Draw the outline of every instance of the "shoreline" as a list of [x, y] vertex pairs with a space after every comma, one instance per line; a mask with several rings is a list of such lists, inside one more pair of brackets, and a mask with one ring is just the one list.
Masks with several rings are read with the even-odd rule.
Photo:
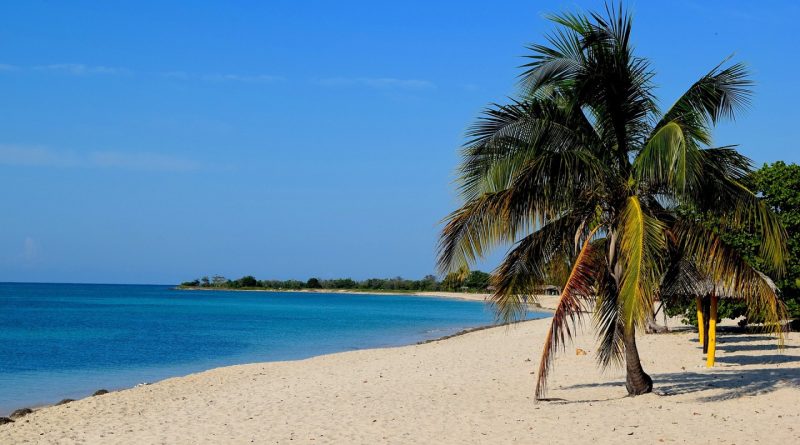
[[[546, 400], [535, 404], [532, 398], [539, 353], [548, 325], [547, 320], [530, 320], [515, 325], [489, 328], [423, 344], [342, 352], [295, 361], [260, 363], [223, 367], [38, 410], [11, 424], [0, 425], [0, 442], [175, 443], [353, 443], [527, 443], [545, 437], [550, 443], [667, 442], [716, 443], [746, 443], [765, 438], [790, 443], [800, 437], [800, 407], [795, 403], [800, 394], [800, 342], [795, 334], [788, 337], [785, 352], [778, 354], [775, 340], [763, 335], [720, 333], [719, 367], [707, 369], [693, 333], [685, 331], [670, 334], [644, 335], [638, 339], [643, 366], [654, 379], [656, 392], [633, 398], [625, 397], [623, 370], [598, 371], [593, 357], [595, 338], [581, 331], [566, 352], [558, 355]], [[573, 352], [578, 349], [588, 352], [588, 356]]]
[[[325, 289], [285, 290], [259, 289], [235, 289], [174, 287], [173, 290], [190, 291], [272, 292], [296, 293], [351, 294], [355, 295], [388, 296], [411, 296], [453, 299], [462, 301], [481, 302], [489, 304], [486, 299], [492, 294], [483, 293], [438, 292], [432, 291], [398, 292], [389, 291], [381, 292], [376, 292], [353, 290]], [[501, 327], [508, 327], [512, 325], [539, 320], [550, 317], [540, 317], [536, 318], [497, 324], [488, 324], [462, 329], [456, 332], [425, 340], [393, 346], [385, 346], [361, 349], [358, 351], [380, 350], [427, 344], [441, 341], [483, 330]], [[105, 390], [111, 393], [133, 389], [142, 386], [152, 385], [165, 380], [184, 377], [198, 373], [206, 372], [233, 366], [239, 366], [253, 363], [243, 363], [210, 368], [183, 375], [168, 377], [151, 382], [144, 382], [131, 386], [122, 385], [118, 386], [111, 385], [106, 388], [97, 388], [97, 390]], [[529, 310], [545, 314], [552, 314], [558, 297], [546, 295], [538, 295], [539, 302], [535, 304], [529, 304]], [[43, 403], [19, 406], [9, 411], [8, 415], [18, 410], [29, 409], [35, 411], [56, 406], [63, 401], [52, 403]], [[272, 363], [295, 362], [329, 355], [345, 353], [351, 351], [340, 351], [294, 360], [265, 361], [255, 363]], [[95, 394], [91, 394], [77, 399], [67, 399], [73, 402], [93, 398]], [[0, 418], [8, 417], [0, 414]]]
[[[411, 296], [452, 299], [465, 301], [482, 302], [489, 304], [489, 298], [493, 295], [490, 293], [473, 293], [438, 291], [411, 291], [407, 292], [395, 291], [374, 291], [362, 290], [324, 289], [303, 289], [297, 290], [275, 289], [235, 289], [192, 287], [184, 287], [176, 286], [172, 290], [181, 291], [197, 291], [262, 292], [301, 293], [340, 294], [360, 295], [383, 296]], [[559, 296], [541, 294], [536, 296], [537, 302], [528, 304], [529, 307], [537, 311], [552, 313], [555, 309]]]
[[381, 296], [385, 295], [398, 296], [408, 296], [435, 297], [455, 299], [470, 301], [484, 301], [492, 295], [489, 293], [472, 293], [441, 291], [417, 291], [371, 290], [343, 289], [296, 289], [298, 290], [284, 289], [248, 288], [233, 289], [225, 288], [201, 287], [176, 286], [172, 289], [179, 291], [206, 291], [249, 292], [269, 292], [292, 293], [311, 293], [334, 294], [369, 295]]
[[[235, 366], [241, 366], [253, 364], [280, 363], [287, 363], [303, 361], [325, 356], [345, 353], [354, 351], [341, 351], [322, 354], [294, 360], [282, 360], [245, 363], [214, 367], [183, 375], [168, 377], [151, 382], [144, 382], [131, 386], [110, 386], [106, 388], [97, 388], [96, 391], [107, 391], [103, 394], [92, 394], [76, 399], [63, 399], [58, 402], [20, 406], [11, 410], [7, 415], [0, 415], [0, 419], [10, 417], [15, 411], [29, 409], [35, 412], [40, 410], [95, 397], [106, 394], [129, 390], [144, 386], [152, 385], [166, 380], [185, 377], [197, 374]], [[462, 329], [452, 333], [433, 338], [400, 345], [359, 349], [355, 351], [387, 350], [442, 341], [480, 331], [493, 328], [506, 327], [516, 324], [540, 320], [548, 317], [535, 318], [506, 323], [481, 325]], [[536, 307], [534, 311], [542, 313], [552, 313], [551, 309]], [[259, 290], [238, 290], [242, 291], [261, 291]], [[435, 297], [439, 295], [420, 295]]]
[[[377, 292], [354, 290], [328, 289], [283, 290], [261, 289], [229, 289], [193, 287], [173, 287], [174, 290], [192, 291], [196, 290], [209, 291], [254, 292], [309, 293], [366, 295], [381, 296], [385, 295], [398, 296], [413, 296], [452, 299], [463, 301], [481, 302], [488, 303], [486, 299], [492, 295], [487, 293], [473, 293], [424, 291], [404, 292], [395, 292], [391, 291]], [[442, 341], [480, 331], [502, 327], [509, 327], [516, 324], [537, 321], [548, 316], [497, 324], [488, 324], [462, 329], [454, 333], [401, 345], [359, 349], [359, 351], [381, 350], [399, 348], [417, 345], [422, 345]], [[184, 377], [198, 373], [206, 372], [233, 366], [240, 366], [254, 363], [245, 363], [222, 366], [206, 369], [183, 375], [168, 377], [150, 382], [144, 382], [131, 386], [122, 385], [118, 386], [111, 385], [106, 388], [97, 388], [97, 390], [106, 390], [109, 394], [158, 383], [165, 380]], [[558, 297], [547, 295], [538, 295], [539, 303], [529, 305], [529, 310], [545, 314], [552, 314]], [[9, 411], [8, 415], [18, 410], [29, 409], [36, 411], [57, 406], [65, 400], [76, 401], [88, 399], [97, 395], [91, 394], [77, 399], [66, 399], [53, 403], [43, 403], [19, 406]], [[294, 360], [265, 361], [255, 363], [274, 363], [295, 362], [329, 355], [345, 353], [351, 351], [340, 351]], [[0, 418], [7, 417], [0, 414]]]
[[[291, 363], [305, 361], [323, 357], [362, 351], [372, 351], [389, 350], [422, 345], [444, 341], [484, 330], [510, 326], [522, 323], [539, 321], [549, 317], [536, 318], [498, 324], [483, 325], [462, 329], [454, 333], [430, 339], [418, 341], [412, 343], [393, 346], [386, 346], [328, 353], [294, 360], [282, 360], [245, 363], [220, 366], [194, 372], [183, 375], [168, 377], [152, 382], [144, 382], [131, 386], [103, 388], [98, 388], [95, 393], [78, 399], [63, 399], [59, 402], [21, 406], [13, 410], [6, 416], [0, 416], [0, 419], [9, 418], [14, 412], [24, 410], [31, 410], [31, 414], [47, 408], [51, 408], [89, 399], [103, 395], [127, 391], [146, 386], [158, 384], [168, 380], [185, 378], [195, 375], [240, 366]], [[261, 291], [259, 290], [236, 290], [240, 291]], [[548, 310], [542, 309], [543, 314]], [[21, 416], [14, 421], [25, 417]], [[223, 289], [210, 289], [214, 291]], [[98, 395], [99, 391], [105, 391]]]

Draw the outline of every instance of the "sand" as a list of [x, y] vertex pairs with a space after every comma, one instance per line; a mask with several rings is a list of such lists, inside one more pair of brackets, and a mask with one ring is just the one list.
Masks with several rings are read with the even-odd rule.
[[[717, 366], [707, 370], [694, 334], [688, 332], [641, 336], [639, 344], [644, 367], [655, 379], [655, 393], [633, 398], [626, 397], [621, 370], [599, 371], [594, 361], [595, 340], [586, 331], [557, 360], [548, 395], [552, 401], [535, 403], [532, 397], [541, 344], [550, 320], [541, 320], [479, 331], [432, 343], [395, 348], [347, 352], [291, 362], [264, 363], [226, 367], [39, 410], [13, 423], [0, 426], [0, 443], [195, 444], [205, 443], [314, 444], [486, 444], [681, 443], [704, 444], [797, 443], [800, 439], [800, 344], [797, 333], [789, 336], [783, 354], [776, 350], [776, 341], [764, 335], [720, 333]], [[576, 355], [576, 347], [588, 351], [588, 355]]]

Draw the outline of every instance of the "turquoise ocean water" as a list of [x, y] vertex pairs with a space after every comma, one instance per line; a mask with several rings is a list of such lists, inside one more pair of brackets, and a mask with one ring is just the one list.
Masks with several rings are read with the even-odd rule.
[[403, 345], [451, 334], [463, 329], [492, 323], [493, 316], [483, 303], [436, 298], [405, 296], [259, 292], [178, 291], [166, 286], [0, 283], [0, 416], [18, 407], [53, 403], [63, 398], [82, 398], [100, 388], [117, 389], [220, 366], [253, 362], [301, 359], [317, 355], [359, 349]]

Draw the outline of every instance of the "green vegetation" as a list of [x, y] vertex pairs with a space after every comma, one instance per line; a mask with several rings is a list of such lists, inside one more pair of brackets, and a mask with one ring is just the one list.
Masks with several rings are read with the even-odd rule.
[[[766, 164], [751, 174], [744, 182], [758, 195], [761, 200], [775, 212], [789, 235], [788, 244], [789, 255], [786, 264], [786, 272], [776, 283], [787, 306], [789, 317], [796, 320], [800, 319], [800, 165], [792, 164], [788, 165], [781, 161], [771, 164]], [[719, 230], [720, 225], [713, 215], [704, 215], [704, 225], [710, 230], [715, 230], [724, 241], [738, 250], [747, 262], [757, 269], [762, 269], [766, 266], [758, 254], [760, 243], [757, 232], [753, 227], [736, 230]], [[724, 300], [719, 303], [718, 319], [746, 317], [742, 323], [763, 321], [755, 313], [748, 317], [747, 302], [733, 300]], [[695, 303], [686, 299], [667, 301], [666, 309], [669, 315], [683, 315], [685, 323], [697, 325]]]
[[331, 289], [342, 290], [408, 292], [425, 291], [486, 292], [489, 281], [490, 274], [476, 270], [471, 272], [464, 280], [454, 276], [450, 277], [440, 282], [435, 276], [429, 275], [420, 280], [410, 280], [399, 277], [386, 279], [374, 278], [358, 281], [349, 278], [329, 279], [310, 278], [305, 282], [297, 280], [258, 280], [250, 275], [234, 280], [227, 279], [221, 276], [215, 276], [210, 280], [206, 277], [182, 283], [179, 287], [184, 288], [248, 289], [285, 290]]
[[[653, 302], [665, 274], [671, 273], [693, 288], [709, 282], [747, 300], [749, 313], [761, 315], [776, 330], [784, 310], [770, 284], [736, 248], [719, 235], [728, 231], [750, 230], [757, 237], [756, 251], [763, 272], [778, 276], [787, 269], [786, 234], [777, 215], [744, 184], [751, 170], [750, 161], [731, 147], [712, 147], [711, 130], [720, 120], [732, 118], [749, 100], [751, 83], [744, 65], [721, 63], [701, 77], [663, 113], [654, 99], [653, 72], [647, 59], [635, 55], [631, 40], [632, 18], [621, 8], [607, 8], [606, 14], [564, 14], [551, 17], [559, 30], [549, 35], [546, 44], [532, 44], [520, 81], [520, 92], [509, 104], [492, 104], [470, 131], [460, 168], [459, 189], [464, 205], [449, 215], [441, 237], [439, 263], [443, 273], [461, 271], [494, 248], [513, 245], [492, 278], [493, 302], [499, 316], [510, 322], [523, 314], [525, 299], [535, 299], [533, 289], [545, 282], [561, 283], [563, 289], [544, 345], [535, 396], [542, 398], [554, 354], [574, 332], [574, 325], [585, 307], [594, 307], [594, 321], [599, 333], [598, 357], [601, 366], [625, 362], [627, 393], [635, 395], [652, 391], [652, 380], [641, 367], [634, 333], [652, 320]], [[715, 231], [694, 215], [708, 215], [716, 220]]]

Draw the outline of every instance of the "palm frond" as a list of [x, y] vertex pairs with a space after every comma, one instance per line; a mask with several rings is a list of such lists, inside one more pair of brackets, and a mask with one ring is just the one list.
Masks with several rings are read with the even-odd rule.
[[449, 215], [446, 219], [446, 224], [440, 236], [438, 262], [439, 270], [444, 274], [467, 267], [479, 258], [483, 257], [486, 252], [498, 244], [512, 240], [519, 226], [529, 223], [525, 218], [518, 218], [514, 221], [509, 221], [506, 209], [507, 202], [512, 199], [513, 191], [509, 190], [503, 190], [495, 193], [487, 193], [467, 203]]
[[581, 314], [585, 309], [583, 301], [590, 298], [593, 293], [593, 287], [599, 267], [596, 256], [592, 255], [593, 249], [591, 242], [596, 229], [589, 234], [575, 260], [570, 274], [564, 286], [553, 314], [544, 345], [539, 368], [535, 396], [537, 400], [542, 398], [546, 390], [546, 383], [554, 358], [553, 353], [560, 348], [564, 349], [565, 341], [572, 338]]
[[543, 91], [548, 91], [558, 87], [574, 78], [583, 68], [584, 56], [583, 35], [592, 27], [585, 16], [567, 13], [548, 17], [552, 22], [562, 25], [546, 37], [550, 46], [538, 44], [532, 44], [526, 48], [532, 53], [525, 56], [530, 62], [521, 66], [524, 70], [520, 77], [520, 83], [528, 97], [535, 97]]
[[468, 132], [469, 140], [462, 152], [464, 160], [459, 168], [459, 189], [463, 199], [470, 200], [485, 192], [498, 190], [503, 178], [508, 182], [523, 167], [541, 153], [556, 152], [579, 149], [595, 142], [592, 127], [586, 124], [585, 118], [580, 111], [569, 110], [552, 101], [533, 100], [535, 101], [516, 102], [506, 105], [494, 105], [485, 111], [476, 124]]
[[750, 175], [753, 170], [753, 163], [751, 159], [737, 151], [734, 145], [703, 149], [701, 152], [705, 165], [715, 166], [718, 173], [734, 180], [738, 181], [742, 181]]
[[676, 252], [671, 259], [662, 279], [660, 284], [659, 293], [662, 298], [685, 300], [693, 299], [698, 296], [703, 296], [709, 293], [710, 278], [701, 273], [693, 261], [685, 257], [684, 252]]
[[675, 226], [671, 229], [679, 243], [679, 248], [699, 272], [702, 279], [708, 280], [718, 295], [744, 299], [747, 303], [748, 312], [752, 317], [757, 315], [765, 319], [765, 327], [769, 328], [783, 340], [783, 327], [782, 322], [786, 317], [786, 308], [777, 294], [776, 288], [770, 279], [755, 269], [742, 258], [738, 251], [727, 244], [713, 231], [687, 220], [678, 220]]
[[599, 333], [599, 341], [597, 358], [601, 367], [605, 368], [612, 365], [618, 365], [622, 363], [624, 350], [623, 335], [623, 326], [620, 315], [621, 309], [615, 282], [606, 268], [598, 275], [596, 299], [594, 313], [594, 321]]
[[535, 97], [538, 91], [556, 91], [564, 95], [572, 104], [589, 109], [594, 116], [598, 133], [603, 139], [603, 144], [597, 145], [604, 150], [614, 150], [614, 161], [625, 169], [629, 162], [627, 158], [630, 150], [634, 149], [632, 142], [643, 140], [651, 128], [646, 119], [657, 110], [652, 96], [651, 71], [647, 60], [634, 55], [630, 40], [632, 25], [631, 17], [621, 8], [607, 8], [608, 19], [598, 14], [563, 14], [550, 17], [559, 27], [548, 39], [549, 45], [534, 45], [529, 48], [534, 52], [529, 57], [533, 61], [524, 65], [523, 84], [530, 90], [529, 97]]
[[681, 198], [686, 191], [687, 187], [693, 187], [702, 173], [702, 167], [701, 156], [698, 150], [685, 138], [683, 129], [678, 122], [672, 121], [663, 126], [651, 136], [637, 156], [634, 161], [634, 174], [639, 182], [657, 190], [667, 190]]
[[[581, 209], [569, 213], [547, 223], [522, 239], [512, 248], [492, 275], [492, 285], [496, 288], [490, 300], [499, 322], [508, 322], [519, 320], [527, 311], [527, 303], [536, 301], [535, 292], [541, 284], [551, 284], [555, 270], [567, 262], [571, 263], [576, 240], [586, 239], [588, 235], [586, 221], [591, 215], [591, 209]], [[569, 270], [570, 274], [573, 266], [569, 264]], [[562, 285], [569, 280], [565, 278]]]
[[585, 205], [591, 195], [601, 190], [605, 183], [603, 165], [587, 151], [543, 152], [521, 169], [505, 190], [484, 194], [470, 201], [447, 217], [439, 245], [439, 269], [444, 273], [463, 267], [482, 257], [487, 251], [500, 244], [514, 242], [519, 233], [531, 230], [535, 227], [557, 217], [577, 204]]
[[617, 229], [620, 234], [619, 255], [623, 270], [619, 286], [619, 299], [621, 303], [621, 320], [626, 330], [634, 327], [643, 327], [652, 307], [654, 292], [661, 274], [661, 263], [666, 250], [665, 227], [662, 222], [643, 211], [639, 200], [635, 195], [628, 198]]
[[692, 192], [692, 205], [700, 211], [718, 216], [722, 225], [731, 229], [748, 229], [753, 231], [759, 236], [761, 243], [759, 254], [769, 267], [770, 271], [779, 276], [783, 274], [788, 256], [788, 249], [786, 243], [788, 236], [777, 215], [761, 200], [743, 184], [744, 174], [749, 171], [749, 159], [728, 148], [700, 150], [703, 174]]
[[669, 119], [670, 115], [681, 116], [694, 112], [703, 113], [713, 124], [723, 118], [734, 119], [736, 112], [748, 106], [752, 92], [751, 88], [754, 84], [749, 78], [749, 73], [744, 63], [736, 63], [726, 68], [721, 68], [727, 60], [722, 62], [695, 83], [673, 106], [665, 116]]
[[710, 126], [725, 118], [733, 119], [738, 111], [745, 108], [749, 104], [753, 83], [749, 78], [749, 74], [744, 64], [737, 63], [723, 69], [726, 59], [692, 85], [673, 105], [654, 128], [654, 132], [670, 122], [678, 121], [685, 130], [687, 137], [692, 139], [699, 145], [710, 145]]

